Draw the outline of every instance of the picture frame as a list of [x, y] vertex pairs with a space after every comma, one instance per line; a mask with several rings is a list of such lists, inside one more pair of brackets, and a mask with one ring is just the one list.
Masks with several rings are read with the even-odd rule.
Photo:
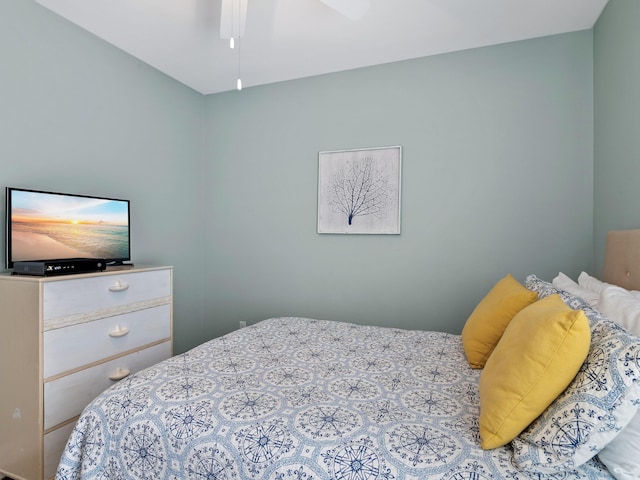
[[400, 234], [401, 220], [401, 176], [402, 150], [401, 146], [389, 146], [357, 149], [319, 152], [318, 163], [318, 197], [317, 230], [318, 234]]

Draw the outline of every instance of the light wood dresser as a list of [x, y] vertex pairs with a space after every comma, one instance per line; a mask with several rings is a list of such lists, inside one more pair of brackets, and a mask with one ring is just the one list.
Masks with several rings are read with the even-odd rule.
[[36, 480], [52, 478], [67, 440], [81, 411], [95, 396], [127, 375], [152, 365], [172, 355], [173, 267], [143, 267], [106, 271], [97, 273], [47, 277], [14, 276], [0, 273], [0, 458], [0, 473], [15, 479]]

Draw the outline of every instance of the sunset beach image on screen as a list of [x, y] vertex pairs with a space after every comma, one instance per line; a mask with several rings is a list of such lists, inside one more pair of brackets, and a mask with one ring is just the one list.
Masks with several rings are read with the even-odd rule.
[[25, 261], [76, 258], [129, 259], [129, 214], [127, 201], [32, 191], [11, 190], [11, 253], [12, 261]]

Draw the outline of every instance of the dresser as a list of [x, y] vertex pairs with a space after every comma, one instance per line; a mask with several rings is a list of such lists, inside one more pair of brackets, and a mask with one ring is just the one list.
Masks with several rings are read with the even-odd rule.
[[131, 374], [170, 357], [172, 353], [173, 268], [169, 267], [142, 267], [106, 271], [97, 273], [47, 277], [0, 275], [0, 479], [3, 474], [14, 479], [35, 480], [52, 478], [66, 442], [81, 411], [97, 394]]

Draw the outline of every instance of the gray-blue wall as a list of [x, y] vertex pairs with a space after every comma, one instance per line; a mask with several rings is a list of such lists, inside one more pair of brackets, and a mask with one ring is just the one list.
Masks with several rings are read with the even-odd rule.
[[[239, 319], [250, 323], [272, 315], [301, 315], [386, 325], [459, 331], [472, 307], [500, 277], [509, 272], [521, 279], [530, 272], [549, 279], [560, 270], [574, 276], [593, 264], [593, 34], [587, 31], [461, 52], [203, 97], [30, 1], [2, 0], [0, 10], [0, 185], [130, 198], [132, 202], [134, 262], [175, 265], [175, 335], [177, 352], [237, 327]], [[403, 146], [402, 234], [398, 236], [316, 235], [317, 157], [319, 151], [389, 145]]]
[[[203, 97], [29, 0], [1, 0], [0, 5], [0, 185], [131, 199], [133, 258], [135, 263], [175, 265], [175, 345], [178, 352], [202, 338], [202, 203], [203, 184], [200, 169], [202, 153]], [[4, 253], [4, 237], [0, 248]]]
[[596, 273], [602, 273], [607, 230], [640, 229], [640, 3], [636, 0], [610, 0], [594, 30], [594, 93], [595, 129], [594, 154], [595, 158], [594, 179], [595, 184], [594, 205], [594, 232]]
[[[214, 95], [206, 98], [206, 203], [211, 207], [206, 219], [208, 254], [206, 311], [212, 314], [211, 334], [236, 327], [239, 320], [256, 321], [266, 316], [295, 315], [458, 332], [475, 304], [498, 279], [509, 272], [521, 279], [530, 272], [549, 279], [560, 270], [574, 276], [592, 264], [593, 170], [593, 134], [592, 33], [588, 31], [473, 50]], [[402, 229], [401, 236], [358, 236], [320, 235], [316, 233], [318, 151], [384, 146], [403, 146]]]

